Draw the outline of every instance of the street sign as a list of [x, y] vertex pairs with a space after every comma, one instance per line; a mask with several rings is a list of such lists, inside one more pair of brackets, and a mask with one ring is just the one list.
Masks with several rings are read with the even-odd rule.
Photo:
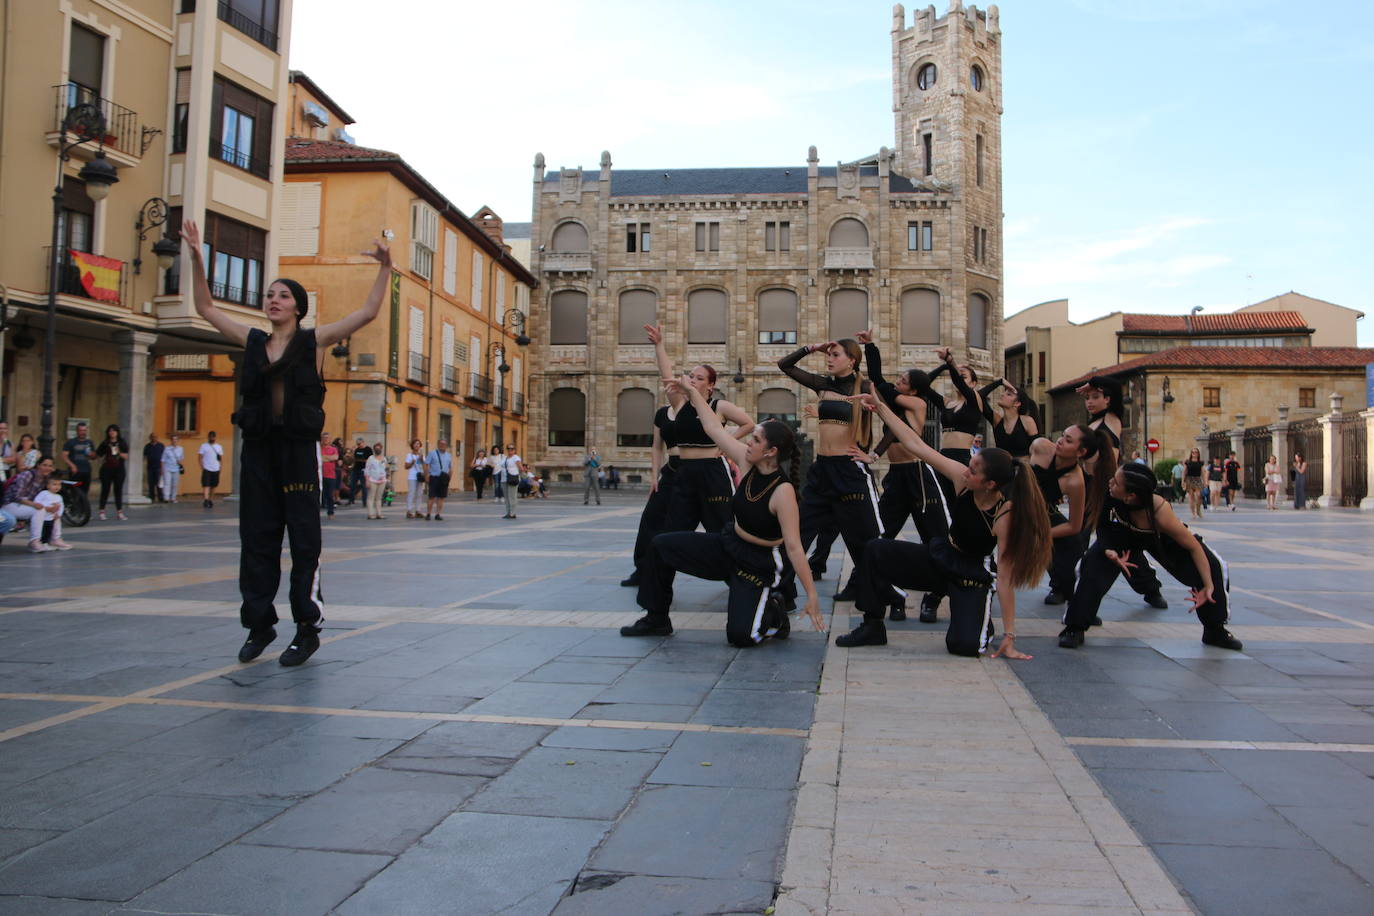
[[1152, 438], [1147, 441], [1146, 445], [1149, 452], [1154, 453], [1160, 449], [1160, 442], [1156, 439]]

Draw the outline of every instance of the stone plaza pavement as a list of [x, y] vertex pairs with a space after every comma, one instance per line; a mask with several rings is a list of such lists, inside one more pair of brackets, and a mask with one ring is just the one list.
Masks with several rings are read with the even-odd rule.
[[32, 557], [12, 535], [0, 553], [0, 913], [395, 914], [422, 913], [882, 913], [1081, 912], [1374, 913], [1374, 716], [1374, 519], [1344, 510], [1218, 513], [1195, 526], [1230, 564], [1238, 654], [1202, 647], [1179, 585], [1166, 580], [1169, 611], [1149, 610], [1122, 586], [1112, 592], [1084, 649], [1058, 650], [1056, 611], [1022, 592], [1019, 631], [1032, 662], [956, 659], [944, 654], [942, 625], [891, 624], [889, 646], [843, 651], [797, 625], [790, 640], [743, 652], [724, 644], [721, 585], [680, 578], [673, 638], [622, 640], [613, 629], [637, 616], [632, 589], [622, 589], [642, 493], [606, 493], [604, 506], [583, 507], [572, 492], [522, 504], [513, 522], [492, 501], [452, 500], [444, 522], [407, 522], [398, 506], [380, 523], [348, 508], [325, 528], [326, 645], [301, 669], [276, 665], [291, 626], [256, 664], [238, 665], [236, 505], [135, 508], [128, 523], [97, 522], [68, 534], [75, 551]]

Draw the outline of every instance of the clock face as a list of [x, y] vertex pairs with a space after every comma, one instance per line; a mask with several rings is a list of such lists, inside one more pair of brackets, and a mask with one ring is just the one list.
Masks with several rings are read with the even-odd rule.
[[970, 84], [975, 91], [982, 92], [984, 85], [984, 73], [981, 67], [975, 64], [970, 68]]

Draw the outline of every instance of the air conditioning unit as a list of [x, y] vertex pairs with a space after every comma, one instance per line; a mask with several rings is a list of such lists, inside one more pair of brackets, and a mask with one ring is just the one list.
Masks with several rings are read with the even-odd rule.
[[306, 121], [311, 124], [317, 127], [326, 127], [329, 123], [329, 115], [327, 110], [317, 103], [306, 100], [303, 104], [303, 114]]
[[354, 138], [342, 127], [338, 127], [331, 133], [334, 140], [350, 144], [355, 144]]

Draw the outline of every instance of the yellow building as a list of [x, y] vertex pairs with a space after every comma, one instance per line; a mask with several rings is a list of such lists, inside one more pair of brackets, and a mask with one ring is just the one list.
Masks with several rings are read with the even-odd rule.
[[[165, 435], [167, 416], [154, 410], [153, 361], [165, 355], [225, 352], [222, 341], [179, 292], [179, 264], [162, 270], [156, 244], [175, 237], [184, 213], [204, 227], [215, 292], [223, 307], [242, 321], [263, 326], [258, 297], [275, 264], [274, 222], [284, 134], [280, 103], [288, 79], [284, 51], [289, 42], [292, 2], [61, 0], [4, 4], [5, 37], [0, 49], [0, 290], [7, 300], [0, 410], [17, 433], [50, 431], [60, 446], [79, 420], [89, 420], [94, 437], [107, 423], [118, 423], [135, 448], [153, 430]], [[50, 423], [44, 423], [49, 292], [55, 320]], [[117, 180], [100, 199], [99, 182], [81, 180], [95, 161], [114, 167]], [[127, 490], [133, 498], [143, 491], [142, 462], [131, 462]], [[222, 433], [231, 472], [233, 440]], [[60, 188], [54, 219], [54, 184]]]

